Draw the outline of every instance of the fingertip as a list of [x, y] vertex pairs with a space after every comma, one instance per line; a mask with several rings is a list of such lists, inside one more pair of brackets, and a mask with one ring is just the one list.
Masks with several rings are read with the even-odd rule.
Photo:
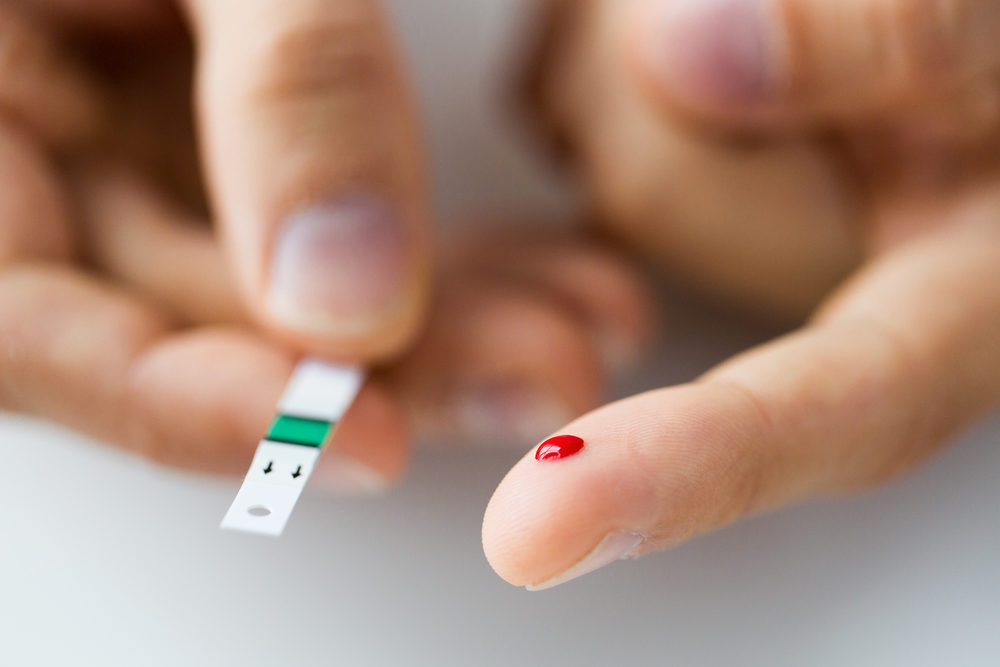
[[[514, 586], [543, 587], [587, 560], [587, 555], [610, 562], [599, 547], [611, 535], [623, 534], [638, 535], [648, 520], [649, 508], [653, 501], [648, 484], [628, 485], [631, 476], [624, 473], [597, 440], [590, 439], [575, 456], [555, 461], [536, 461], [534, 448], [511, 470], [498, 487], [488, 505], [484, 517], [482, 538], [486, 559], [500, 577]], [[577, 568], [574, 576], [562, 581], [584, 574], [586, 569]], [[622, 541], [615, 538], [615, 545], [621, 546]], [[627, 549], [631, 554], [638, 543]]]
[[748, 449], [749, 437], [743, 432], [753, 424], [746, 417], [754, 413], [743, 396], [716, 386], [689, 385], [654, 391], [609, 404], [574, 421], [516, 464], [497, 488], [487, 508], [483, 525], [483, 549], [492, 567], [508, 582], [540, 590], [565, 582], [616, 561], [670, 546], [744, 515], [755, 496], [755, 472], [763, 460]]
[[312, 352], [370, 362], [381, 361], [398, 353], [415, 337], [427, 308], [429, 275], [423, 236], [393, 207], [373, 196], [353, 195], [331, 203], [303, 206], [285, 217], [272, 242], [270, 266], [262, 298], [264, 318], [280, 330], [304, 344]]
[[322, 357], [367, 365], [380, 364], [392, 361], [407, 351], [418, 337], [426, 322], [430, 289], [427, 285], [416, 279], [393, 310], [385, 319], [377, 321], [348, 321], [338, 320], [317, 310], [306, 313], [279, 306], [277, 312], [281, 314], [277, 318], [269, 313], [260, 316], [266, 327], [281, 339], [304, 353]]
[[375, 365], [393, 361], [408, 350], [423, 329], [426, 318], [425, 289], [419, 288], [420, 294], [415, 294], [400, 304], [400, 309], [385, 321], [374, 326], [369, 323], [359, 323], [355, 326], [331, 325], [330, 320], [315, 312], [315, 318], [300, 320], [299, 326], [290, 326], [287, 322], [264, 316], [265, 326], [279, 338], [301, 352], [311, 355], [365, 365]]

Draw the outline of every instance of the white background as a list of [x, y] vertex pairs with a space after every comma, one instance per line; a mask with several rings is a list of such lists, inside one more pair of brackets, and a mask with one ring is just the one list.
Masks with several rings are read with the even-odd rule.
[[[745, 522], [667, 553], [620, 565], [550, 592], [530, 593], [507, 586], [487, 567], [479, 541], [481, 513], [495, 485], [521, 452], [439, 451], [422, 454], [402, 488], [377, 501], [331, 500], [308, 490], [283, 539], [276, 541], [220, 532], [215, 529], [239, 482], [196, 477], [160, 469], [47, 425], [0, 416], [0, 663], [3, 667], [81, 665], [145, 666], [314, 665], [998, 665], [1000, 652], [1000, 418], [979, 427], [928, 467], [893, 485], [862, 498], [802, 507]], [[514, 10], [526, 2], [442, 0], [396, 0], [393, 7], [414, 63], [431, 130], [441, 207], [451, 212], [482, 204], [510, 211], [552, 209], [560, 199], [542, 190], [496, 109], [498, 82], [515, 31]], [[664, 350], [632, 389], [687, 379], [709, 364], [765, 336], [765, 332], [683, 304], [674, 304]]]

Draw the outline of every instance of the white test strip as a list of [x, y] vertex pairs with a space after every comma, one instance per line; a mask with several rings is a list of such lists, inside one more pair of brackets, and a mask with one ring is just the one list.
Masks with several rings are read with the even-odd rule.
[[280, 536], [324, 447], [334, 432], [340, 419], [354, 401], [364, 381], [364, 372], [356, 367], [337, 365], [315, 359], [304, 359], [297, 366], [278, 405], [277, 415], [265, 439], [260, 442], [249, 470], [237, 495], [221, 523], [220, 528], [273, 536]]

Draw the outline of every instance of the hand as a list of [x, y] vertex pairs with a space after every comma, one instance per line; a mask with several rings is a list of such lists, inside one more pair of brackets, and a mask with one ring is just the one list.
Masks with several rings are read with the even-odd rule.
[[[263, 332], [255, 320], [253, 300], [240, 301], [237, 285], [197, 203], [199, 184], [191, 175], [194, 141], [185, 142], [183, 106], [168, 94], [177, 74], [156, 79], [150, 72], [184, 72], [172, 39], [145, 54], [134, 73], [120, 61], [113, 71], [95, 69], [63, 52], [49, 24], [0, 4], [4, 74], [0, 88], [0, 332], [0, 407], [50, 418], [162, 462], [201, 470], [242, 473], [270, 418], [297, 356], [279, 331]], [[604, 375], [601, 346], [633, 354], [649, 330], [642, 288], [626, 265], [606, 252], [574, 239], [534, 236], [477, 240], [442, 256], [442, 282], [424, 333], [404, 358], [376, 372], [342, 422], [316, 475], [340, 491], [379, 489], [402, 473], [412, 437], [533, 438], [597, 403]], [[255, 150], [274, 150], [271, 158], [231, 167], [239, 174], [266, 180], [268, 171], [281, 172], [283, 149], [273, 136]], [[286, 147], [294, 167], [338, 151], [308, 144]], [[172, 35], [158, 17], [145, 17], [143, 30]], [[249, 202], [271, 186], [259, 183], [245, 190]], [[98, 53], [111, 62], [116, 52], [103, 40]], [[241, 122], [271, 118], [258, 110]], [[300, 127], [320, 130], [322, 125], [305, 119]], [[248, 133], [264, 141], [265, 127]], [[315, 139], [337, 145], [337, 139], [324, 136]], [[566, 280], [579, 272], [588, 280]]]
[[742, 517], [802, 499], [866, 488], [911, 467], [1000, 401], [1000, 60], [1000, 13], [994, 0], [955, 2], [784, 0], [589, 1], [557, 4], [557, 24], [538, 78], [541, 109], [577, 158], [581, 175], [606, 226], [656, 257], [667, 270], [711, 294], [728, 296], [748, 308], [787, 315], [814, 310], [805, 327], [730, 360], [690, 384], [654, 391], [601, 408], [558, 430], [584, 440], [582, 452], [565, 460], [539, 463], [530, 453], [505, 477], [486, 511], [483, 532], [486, 555], [499, 574], [515, 585], [553, 586], [612, 561], [663, 549]]
[[[83, 3], [60, 0], [24, 0], [3, 6], [5, 20], [24, 32], [45, 33], [46, 50], [73, 57], [76, 66], [100, 91], [101, 114], [96, 121], [86, 154], [90, 162], [117, 161], [144, 172], [162, 192], [192, 213], [204, 217], [210, 207], [241, 300], [258, 324], [299, 349], [353, 361], [377, 361], [397, 355], [414, 340], [425, 314], [431, 273], [429, 213], [424, 188], [423, 154], [402, 69], [377, 0], [298, 0], [276, 3], [259, 0], [105, 0]], [[9, 39], [9, 68], [23, 69], [25, 57]], [[79, 166], [80, 154], [71, 154], [71, 162]]]

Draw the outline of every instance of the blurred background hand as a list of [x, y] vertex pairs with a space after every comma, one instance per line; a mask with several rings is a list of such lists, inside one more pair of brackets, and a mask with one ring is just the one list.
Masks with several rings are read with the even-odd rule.
[[[383, 364], [344, 421], [318, 474], [340, 491], [375, 491], [401, 474], [414, 433], [436, 438], [533, 439], [595, 405], [607, 370], [635, 356], [650, 335], [649, 306], [632, 268], [607, 250], [559, 235], [509, 233], [451, 244], [432, 268], [422, 152], [404, 80], [377, 5], [369, 2], [267, 4], [122, 2], [83, 3], [50, 1], [0, 5], [3, 68], [0, 174], [0, 340], [5, 348], [0, 393], [2, 407], [45, 416], [168, 463], [205, 470], [241, 471], [299, 352]], [[555, 136], [571, 150], [600, 222], [702, 292], [793, 321], [813, 312], [802, 330], [724, 364], [697, 382], [612, 404], [565, 427], [587, 443], [582, 456], [543, 467], [529, 455], [505, 479], [487, 511], [483, 540], [492, 565], [512, 583], [549, 586], [619, 558], [663, 548], [744, 515], [812, 495], [859, 488], [885, 479], [921, 459], [998, 400], [1000, 345], [990, 325], [1000, 319], [1000, 190], [993, 175], [998, 125], [994, 10], [984, 1], [926, 13], [898, 0], [871, 9], [821, 7], [817, 1], [609, 2], [555, 3], [549, 42], [536, 71], [537, 101]]]
[[[606, 354], [633, 356], [649, 334], [648, 308], [641, 284], [627, 265], [606, 251], [564, 236], [509, 234], [457, 243], [441, 255], [442, 290], [427, 304], [431, 273], [419, 149], [404, 89], [377, 6], [370, 2], [260, 4], [192, 1], [183, 20], [170, 5], [156, 2], [0, 4], [0, 203], [0, 407], [50, 418], [166, 463], [201, 470], [241, 473], [268, 422], [298, 354], [303, 350], [355, 361], [397, 357], [367, 384], [340, 428], [317, 474], [338, 491], [376, 491], [402, 473], [412, 436], [500, 441], [535, 438], [597, 403], [603, 384]], [[197, 37], [198, 134], [191, 116], [192, 47], [185, 19]], [[198, 167], [201, 157], [208, 187], [204, 190]], [[208, 221], [219, 219], [218, 242]]]
[[881, 482], [921, 460], [1000, 400], [1000, 40], [1000, 7], [992, 0], [955, 2], [783, 0], [588, 0], [552, 3], [549, 31], [533, 82], [535, 99], [561, 147], [568, 148], [603, 228], [639, 248], [670, 273], [707, 294], [792, 321], [812, 313], [801, 330], [728, 361], [692, 384], [647, 393], [597, 410], [562, 429], [586, 442], [582, 454], [556, 463], [538, 463], [530, 453], [508, 474], [491, 501], [484, 523], [484, 549], [495, 569], [511, 583], [549, 587], [621, 558], [665, 548], [743, 516], [811, 496], [848, 491]]
[[[93, 162], [126, 162], [130, 171], [142, 173], [186, 211], [204, 216], [211, 211], [243, 304], [257, 322], [298, 348], [354, 361], [382, 359], [399, 353], [415, 336], [425, 311], [430, 272], [430, 235], [421, 146], [405, 80], [377, 1], [351, 0], [332, 3], [303, 0], [277, 5], [268, 2], [111, 0], [92, 3], [36, 0], [5, 4], [4, 10], [24, 31], [45, 32], [47, 37], [9, 37], [9, 69], [20, 70], [31, 55], [17, 52], [19, 43], [47, 40], [52, 44], [36, 47], [70, 56], [100, 92], [102, 115], [95, 119], [89, 146]], [[184, 275], [174, 288], [187, 300]]]

